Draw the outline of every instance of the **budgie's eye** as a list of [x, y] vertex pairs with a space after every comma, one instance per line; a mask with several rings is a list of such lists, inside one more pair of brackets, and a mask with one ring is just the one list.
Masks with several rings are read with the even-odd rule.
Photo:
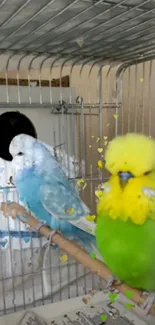
[[78, 166], [78, 162], [73, 162], [71, 163], [75, 166]]
[[21, 151], [20, 153], [19, 151], [18, 156], [20, 156], [24, 155]]
[[146, 175], [147, 175], [151, 173], [151, 171], [148, 171], [143, 174]]

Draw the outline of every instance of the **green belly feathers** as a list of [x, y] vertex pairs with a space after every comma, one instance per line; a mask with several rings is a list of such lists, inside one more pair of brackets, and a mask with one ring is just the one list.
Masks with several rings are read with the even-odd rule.
[[113, 275], [117, 276], [120, 280], [124, 281], [129, 285], [133, 287], [148, 290], [155, 290], [155, 221], [147, 220], [144, 225], [140, 226], [135, 224], [130, 221], [125, 222], [121, 220], [113, 220], [106, 216], [98, 216], [97, 223], [96, 232], [96, 236], [97, 244], [99, 251], [105, 262], [110, 269]]

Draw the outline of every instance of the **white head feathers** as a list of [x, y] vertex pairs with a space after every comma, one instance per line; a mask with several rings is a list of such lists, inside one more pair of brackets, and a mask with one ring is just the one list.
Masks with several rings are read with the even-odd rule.
[[15, 136], [11, 142], [9, 147], [9, 151], [13, 158], [18, 155], [26, 153], [30, 150], [32, 150], [35, 143], [36, 143], [36, 139], [28, 135], [24, 134], [20, 134], [20, 135]]
[[[33, 164], [36, 160], [37, 153], [35, 151], [35, 144], [38, 142], [34, 138], [28, 135], [22, 134], [20, 134], [13, 138], [13, 139], [10, 144], [9, 151], [10, 153], [13, 157], [13, 159], [11, 163], [12, 168], [13, 178], [15, 181], [17, 173], [23, 170], [25, 168], [34, 166], [33, 165]], [[39, 158], [41, 157], [38, 157], [37, 161], [39, 161]]]

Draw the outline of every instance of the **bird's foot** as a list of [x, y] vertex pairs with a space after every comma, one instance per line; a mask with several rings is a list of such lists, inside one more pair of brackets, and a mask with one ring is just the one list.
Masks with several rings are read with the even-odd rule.
[[49, 241], [49, 245], [53, 247], [53, 248], [57, 248], [59, 246], [57, 244], [53, 243], [53, 238], [56, 233], [58, 234], [59, 233], [60, 235], [60, 232], [53, 230], [52, 230], [49, 235], [48, 240]]
[[113, 289], [116, 289], [112, 287], [114, 286], [113, 285], [116, 281], [116, 285], [118, 285], [118, 286], [122, 284], [122, 281], [121, 281], [116, 277], [112, 275], [112, 276], [109, 277], [107, 282], [106, 289], [111, 290], [109, 291], [113, 291]]
[[155, 294], [153, 293], [144, 291], [142, 294], [143, 296], [147, 296], [147, 298], [141, 307], [145, 310], [145, 313], [147, 316], [152, 306], [155, 301]]

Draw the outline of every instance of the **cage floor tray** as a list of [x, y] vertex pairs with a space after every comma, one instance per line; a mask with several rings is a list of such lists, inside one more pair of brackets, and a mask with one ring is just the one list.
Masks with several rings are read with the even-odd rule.
[[[141, 310], [137, 307], [132, 310], [126, 307], [126, 303], [127, 299], [119, 295], [117, 300], [111, 305], [107, 294], [103, 294], [103, 292], [99, 292], [93, 297], [82, 297], [64, 301], [58, 303], [50, 304], [40, 307], [35, 308], [25, 312], [25, 311], [16, 313], [2, 317], [0, 321], [0, 325], [154, 325], [154, 317], [149, 316], [145, 317]], [[86, 298], [90, 298], [87, 302]]]

